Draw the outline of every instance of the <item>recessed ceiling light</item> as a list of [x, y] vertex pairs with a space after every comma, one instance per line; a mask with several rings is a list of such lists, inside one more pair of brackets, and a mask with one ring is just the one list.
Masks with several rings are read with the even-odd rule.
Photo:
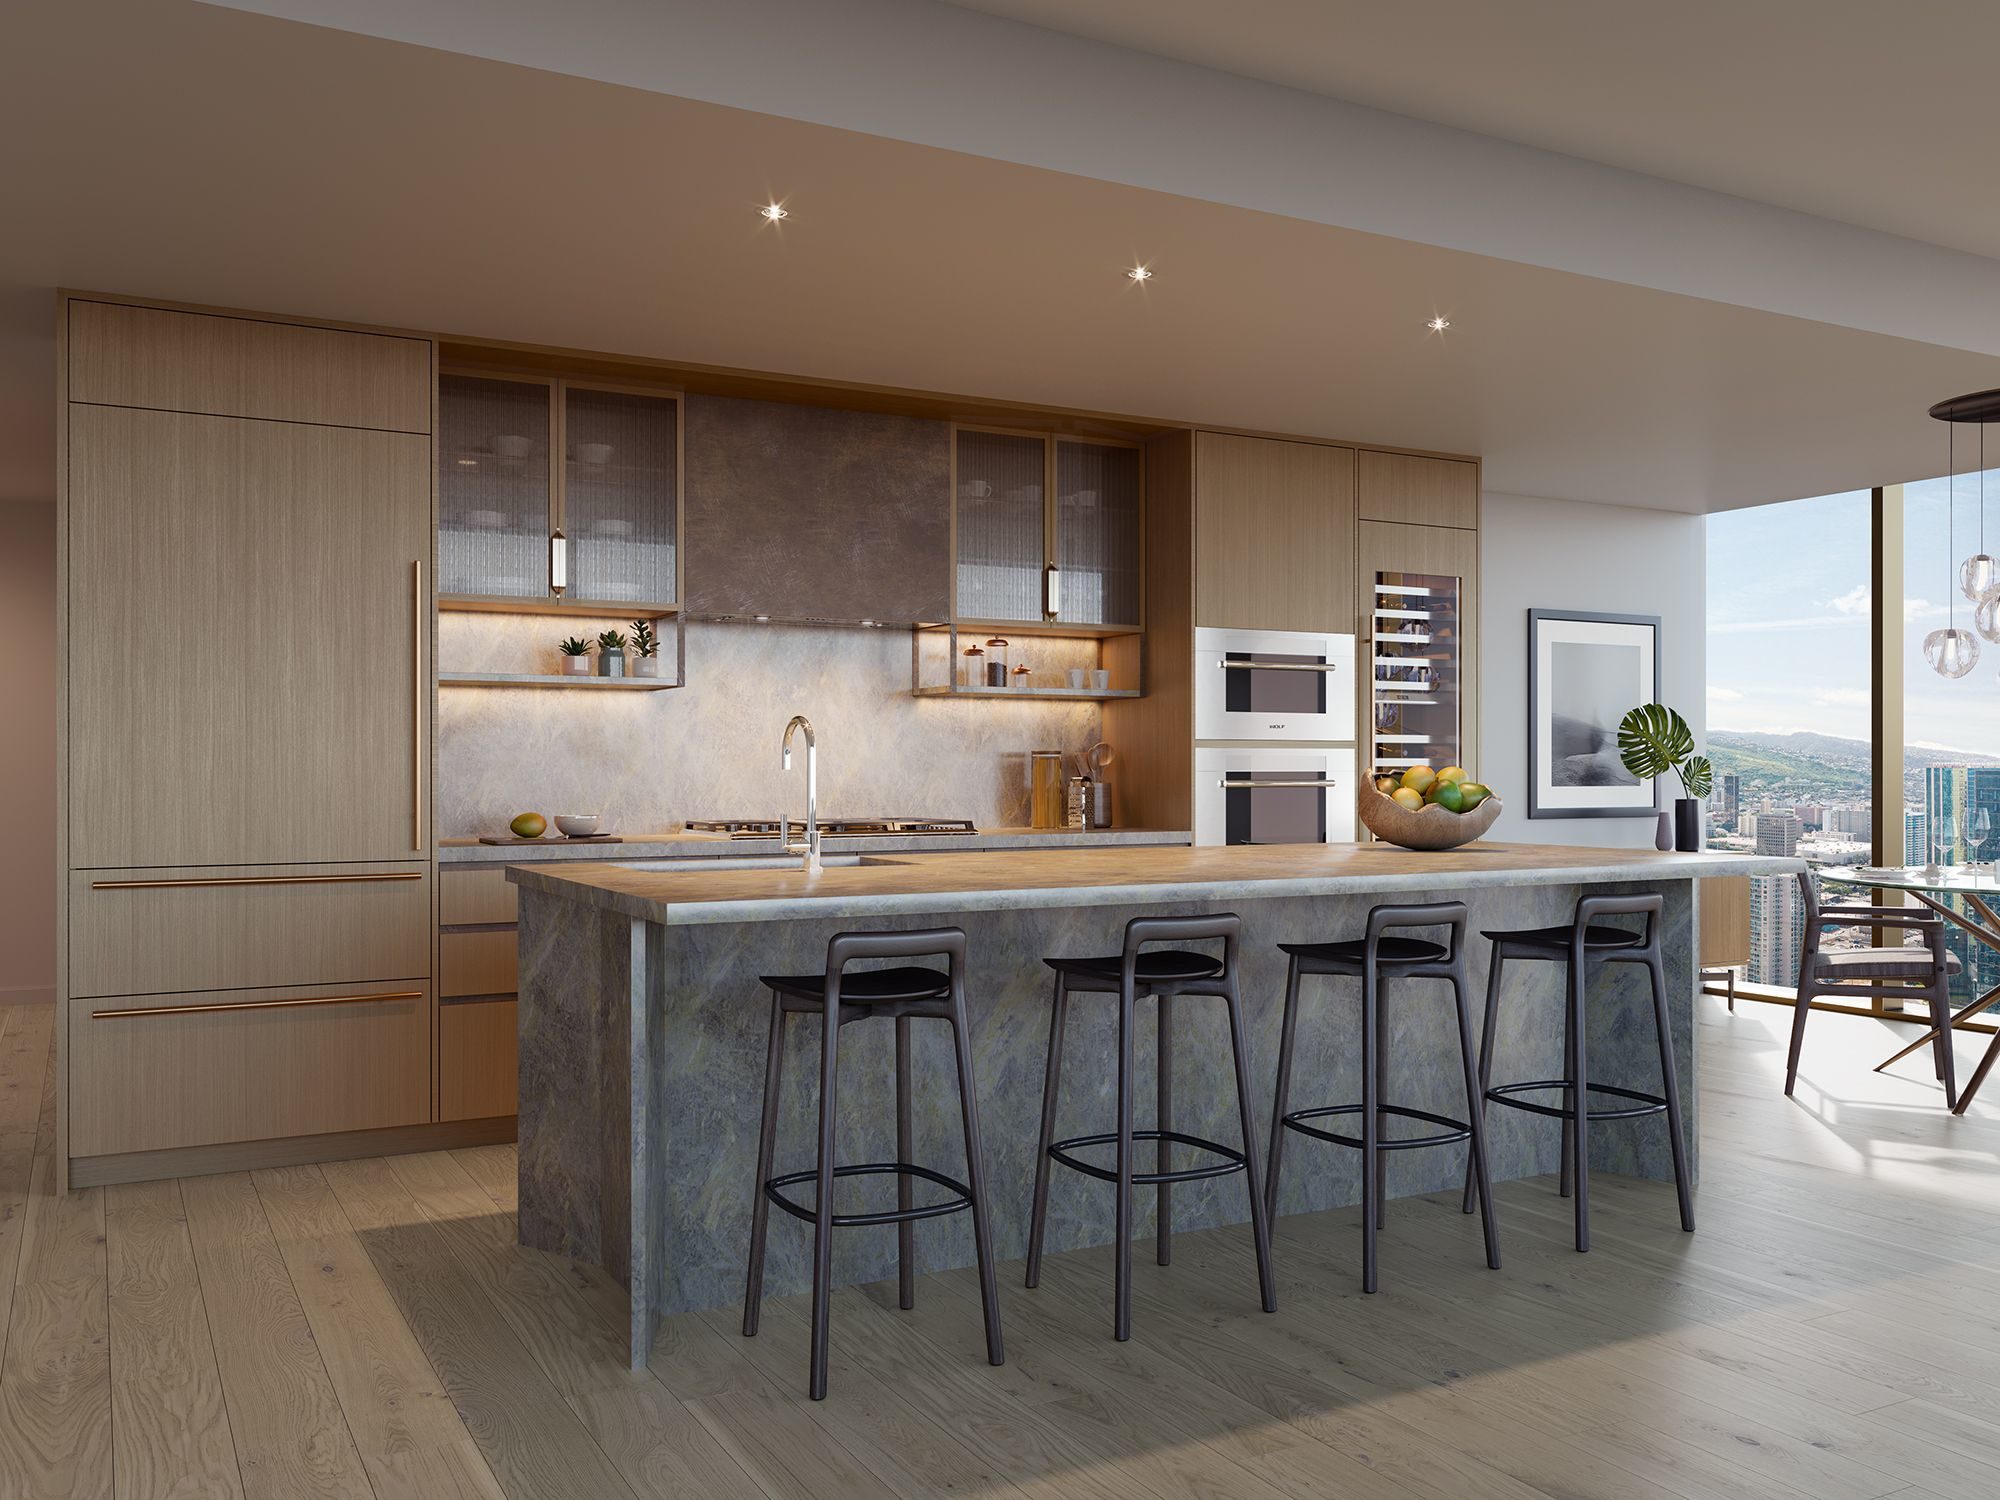
[[1154, 273], [1147, 267], [1139, 264], [1126, 272], [1129, 279], [1142, 284], [1152, 279]]
[[789, 217], [789, 212], [779, 203], [770, 203], [760, 209], [760, 213], [766, 220], [774, 223]]
[[1441, 315], [1435, 315], [1425, 324], [1430, 331], [1442, 333], [1451, 327], [1450, 321]]

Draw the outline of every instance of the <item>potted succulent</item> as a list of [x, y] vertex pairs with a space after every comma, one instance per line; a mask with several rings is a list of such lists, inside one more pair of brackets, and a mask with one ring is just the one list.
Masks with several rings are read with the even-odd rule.
[[563, 675], [587, 676], [591, 673], [589, 655], [591, 647], [588, 640], [572, 637], [562, 641], [558, 648], [562, 657], [561, 667]]
[[607, 630], [598, 636], [599, 651], [598, 662], [599, 675], [606, 677], [625, 677], [625, 651], [628, 641], [625, 635], [615, 630]]
[[1701, 849], [1701, 803], [1713, 786], [1713, 766], [1706, 757], [1696, 754], [1693, 732], [1679, 712], [1656, 702], [1635, 707], [1621, 721], [1618, 736], [1621, 761], [1627, 770], [1640, 779], [1654, 778], [1674, 770], [1684, 794], [1675, 800], [1671, 821], [1672, 843], [1668, 845], [1668, 814], [1662, 813], [1658, 846], [1688, 853]]
[[651, 620], [637, 619], [631, 622], [632, 630], [631, 644], [636, 657], [632, 664], [634, 677], [656, 678], [659, 674], [659, 640]]

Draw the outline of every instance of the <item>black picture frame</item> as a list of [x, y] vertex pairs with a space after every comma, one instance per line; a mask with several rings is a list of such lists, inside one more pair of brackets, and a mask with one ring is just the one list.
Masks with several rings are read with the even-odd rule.
[[[1661, 620], [1660, 616], [1557, 609], [1529, 609], [1528, 615], [1528, 818], [1533, 819], [1629, 817], [1656, 817], [1661, 810], [1658, 778], [1629, 783], [1629, 800], [1616, 795], [1627, 788], [1627, 783], [1556, 785], [1553, 766], [1555, 707], [1567, 684], [1554, 679], [1555, 645], [1616, 646], [1637, 650], [1639, 667], [1618, 716], [1641, 703], [1659, 700], [1661, 676]], [[1601, 717], [1592, 721], [1612, 737], [1604, 753], [1615, 755], [1616, 718], [1606, 724]], [[1616, 685], [1597, 688], [1600, 702], [1617, 703], [1621, 689]]]

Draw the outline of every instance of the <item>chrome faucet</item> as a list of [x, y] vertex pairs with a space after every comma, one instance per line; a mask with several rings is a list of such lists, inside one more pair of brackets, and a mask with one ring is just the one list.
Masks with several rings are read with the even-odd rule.
[[820, 833], [816, 809], [816, 742], [814, 730], [809, 720], [804, 715], [795, 715], [785, 727], [782, 748], [782, 768], [789, 770], [792, 764], [792, 742], [795, 731], [803, 731], [805, 746], [805, 765], [807, 800], [805, 839], [803, 846], [787, 842], [784, 851], [803, 855], [802, 869], [807, 873], [817, 873], [822, 867]]

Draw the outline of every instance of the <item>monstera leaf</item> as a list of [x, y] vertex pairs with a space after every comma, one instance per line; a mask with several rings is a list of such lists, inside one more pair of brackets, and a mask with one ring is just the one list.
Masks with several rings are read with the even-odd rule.
[[1696, 798], [1705, 797], [1712, 788], [1713, 767], [1706, 757], [1696, 755], [1693, 733], [1681, 714], [1659, 703], [1649, 703], [1632, 709], [1621, 722], [1618, 737], [1621, 760], [1627, 770], [1643, 781], [1675, 770], [1687, 795]]

